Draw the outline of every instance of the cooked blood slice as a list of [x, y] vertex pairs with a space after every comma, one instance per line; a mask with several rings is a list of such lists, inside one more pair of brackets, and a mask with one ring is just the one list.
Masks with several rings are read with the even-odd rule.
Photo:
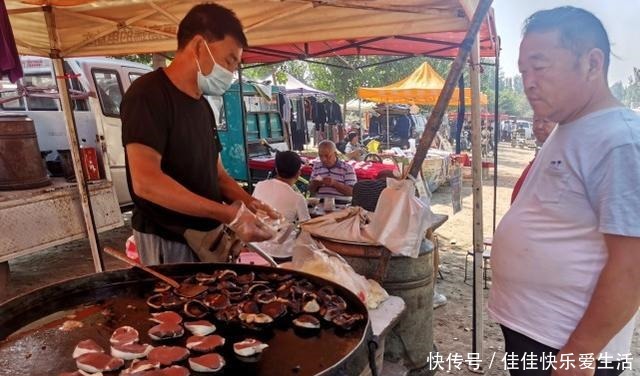
[[342, 313], [334, 318], [333, 323], [341, 328], [346, 330], [350, 330], [357, 322], [365, 318], [360, 314], [356, 314]]
[[269, 316], [274, 319], [276, 319], [286, 314], [287, 311], [285, 302], [274, 301], [269, 303], [262, 306], [261, 309], [261, 313], [265, 314]]
[[110, 339], [110, 343], [113, 345], [122, 345], [134, 343], [138, 342], [139, 338], [139, 333], [135, 328], [128, 326], [124, 326], [116, 329], [113, 333]]
[[155, 361], [159, 362], [162, 366], [168, 366], [174, 363], [176, 363], [185, 359], [189, 356], [189, 352], [186, 348], [175, 346], [161, 346], [155, 348], [149, 352], [148, 356], [148, 360]]
[[181, 316], [177, 313], [173, 311], [163, 311], [165, 312], [154, 313], [150, 314], [153, 316], [148, 320], [161, 324], [167, 323], [176, 324], [180, 324], [183, 320]]
[[197, 300], [191, 300], [184, 305], [183, 310], [185, 315], [191, 318], [198, 319], [204, 317], [209, 311], [207, 307], [201, 301]]
[[127, 360], [137, 359], [145, 357], [153, 348], [153, 346], [147, 344], [131, 343], [133, 344], [117, 345], [111, 345], [111, 355], [118, 358], [122, 359]]
[[214, 293], [208, 295], [204, 298], [203, 303], [210, 308], [214, 310], [218, 310], [226, 308], [230, 305], [230, 301], [227, 295], [219, 293]]
[[171, 288], [172, 287], [168, 284], [164, 282], [157, 282], [154, 287], [154, 289], [153, 291], [158, 293], [165, 292], [169, 291]]
[[100, 372], [96, 373], [90, 373], [80, 370], [76, 370], [78, 371], [70, 372], [65, 372], [58, 375], [59, 376], [102, 376], [104, 375]]
[[121, 372], [120, 376], [131, 376], [146, 375], [149, 373], [145, 371], [156, 370], [160, 368], [160, 364], [158, 361], [144, 360], [134, 360], [130, 367]]
[[73, 358], [76, 359], [81, 356], [88, 353], [104, 353], [104, 349], [100, 346], [94, 341], [90, 339], [84, 340], [78, 343], [75, 348], [73, 352]]
[[188, 338], [186, 344], [187, 349], [192, 350], [198, 352], [206, 353], [214, 351], [217, 348], [223, 346], [225, 342], [224, 338], [218, 335], [204, 336], [200, 336], [196, 335]]
[[252, 314], [256, 314], [260, 312], [260, 308], [257, 302], [250, 300], [247, 301], [240, 304], [240, 309], [243, 313]]
[[210, 322], [205, 320], [199, 320], [197, 321], [185, 322], [183, 326], [193, 334], [203, 336], [210, 334], [216, 331], [216, 326]]
[[266, 314], [262, 313], [255, 314], [251, 313], [240, 313], [239, 318], [244, 322], [248, 324], [253, 324], [253, 323], [261, 325], [273, 323], [273, 318]]
[[302, 308], [304, 312], [311, 313], [317, 313], [321, 308], [316, 299], [310, 299], [304, 303]]
[[115, 371], [123, 367], [124, 365], [124, 360], [102, 353], [89, 353], [81, 356], [76, 360], [76, 364], [79, 369], [91, 373]]
[[238, 355], [244, 357], [248, 357], [253, 356], [262, 352], [262, 351], [269, 346], [255, 339], [249, 338], [239, 342], [235, 343], [233, 346], [234, 352]]
[[189, 364], [192, 370], [198, 372], [217, 372], [221, 370], [224, 366], [225, 362], [224, 358], [220, 355], [215, 353], [211, 353], [196, 357], [189, 358]]
[[157, 340], [163, 340], [181, 337], [184, 333], [184, 329], [181, 325], [175, 324], [167, 323], [157, 325], [148, 330], [148, 334], [152, 339]]
[[316, 317], [309, 315], [304, 314], [293, 320], [293, 324], [298, 327], [300, 328], [309, 329], [319, 329], [320, 327], [320, 322]]
[[161, 370], [162, 374], [160, 375], [165, 376], [189, 376], [190, 374], [189, 370], [187, 368], [180, 366], [175, 365]]

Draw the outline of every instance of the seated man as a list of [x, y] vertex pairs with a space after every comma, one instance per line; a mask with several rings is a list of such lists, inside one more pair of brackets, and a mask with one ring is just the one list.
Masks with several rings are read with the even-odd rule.
[[300, 193], [295, 191], [292, 186], [294, 185], [300, 175], [300, 170], [302, 163], [300, 156], [292, 151], [276, 152], [275, 163], [277, 176], [273, 179], [262, 181], [257, 184], [252, 196], [266, 203], [280, 212], [289, 223], [305, 221], [311, 218], [310, 217], [305, 198]]
[[354, 132], [350, 132], [347, 136], [346, 141], [347, 141], [344, 153], [349, 159], [354, 160], [361, 160], [365, 153], [363, 146], [359, 142], [359, 137], [358, 133]]
[[356, 175], [352, 166], [345, 162], [338, 159], [336, 146], [331, 140], [324, 140], [318, 144], [318, 152], [320, 161], [314, 163], [310, 179], [309, 190], [313, 195], [317, 194], [333, 196], [352, 196], [353, 187], [357, 181]]

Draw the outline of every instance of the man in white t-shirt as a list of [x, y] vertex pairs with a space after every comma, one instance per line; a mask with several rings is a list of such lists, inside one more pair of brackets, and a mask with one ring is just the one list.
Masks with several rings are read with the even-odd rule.
[[[300, 175], [300, 170], [302, 163], [300, 156], [292, 151], [277, 152], [275, 158], [276, 176], [275, 178], [259, 182], [256, 186], [253, 193], [253, 197], [266, 203], [272, 207], [277, 208], [286, 221], [293, 223], [309, 220], [310, 216], [305, 198], [298, 192], [292, 188]], [[271, 256], [277, 259], [285, 259], [292, 256], [292, 248], [295, 241], [296, 233], [292, 232], [287, 240], [281, 243], [269, 241], [262, 242], [254, 245], [258, 246]]]
[[[559, 123], [538, 154], [518, 198], [503, 218], [494, 235], [492, 253], [493, 283], [489, 299], [489, 315], [502, 326], [506, 352], [515, 354], [520, 361], [515, 369], [509, 369], [512, 375], [617, 375], [630, 367], [630, 345], [640, 300], [640, 195], [636, 192], [640, 184], [640, 117], [624, 107], [610, 93], [607, 77], [610, 49], [607, 33], [599, 20], [589, 12], [574, 7], [562, 7], [535, 13], [525, 23], [519, 61], [526, 95], [535, 113]], [[596, 370], [592, 360], [599, 360]]]
[[286, 220], [291, 223], [308, 220], [310, 217], [305, 198], [300, 193], [295, 191], [293, 187], [300, 175], [300, 170], [302, 162], [300, 156], [292, 151], [283, 151], [277, 153], [275, 159], [276, 172], [277, 174], [276, 178], [259, 182], [256, 186], [253, 193], [253, 197], [267, 203], [281, 213]]

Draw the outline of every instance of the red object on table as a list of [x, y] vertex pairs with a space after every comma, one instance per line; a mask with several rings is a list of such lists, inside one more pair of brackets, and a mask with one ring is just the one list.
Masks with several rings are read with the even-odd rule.
[[471, 160], [468, 154], [466, 153], [463, 153], [459, 154], [455, 154], [451, 156], [452, 159], [459, 162], [462, 166], [466, 166], [467, 167], [471, 166]]
[[[360, 180], [374, 180], [380, 171], [387, 170], [395, 171], [396, 169], [395, 165], [375, 162], [364, 162], [348, 161], [346, 162], [353, 166], [357, 177]], [[262, 158], [258, 159], [249, 159], [249, 165], [250, 169], [263, 170], [272, 170], [275, 166], [275, 158]], [[310, 162], [302, 167], [302, 175], [310, 175], [312, 171], [312, 165], [315, 160], [308, 161]]]

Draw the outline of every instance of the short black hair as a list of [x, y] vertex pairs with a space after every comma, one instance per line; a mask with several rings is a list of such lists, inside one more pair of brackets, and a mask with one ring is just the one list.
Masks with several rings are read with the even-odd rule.
[[350, 132], [349, 134], [348, 132], [347, 138], [348, 142], [351, 142], [354, 138], [358, 136], [358, 133], [356, 132]]
[[292, 151], [277, 151], [275, 158], [276, 171], [278, 176], [285, 179], [289, 179], [295, 177], [300, 170], [302, 163], [300, 156], [296, 153]]
[[177, 34], [178, 46], [178, 50], [182, 50], [196, 35], [201, 35], [208, 41], [216, 41], [224, 39], [227, 36], [231, 36], [244, 48], [248, 47], [248, 42], [244, 33], [242, 24], [234, 12], [227, 8], [214, 3], [204, 3], [195, 6], [189, 11], [181, 21], [179, 25]]
[[601, 21], [594, 15], [590, 12], [583, 9], [570, 6], [565, 6], [552, 9], [539, 11], [533, 14], [525, 20], [523, 27], [523, 36], [532, 33], [539, 32], [558, 31], [560, 35], [560, 39], [562, 46], [571, 50], [578, 56], [593, 48], [599, 48], [603, 53], [605, 58], [604, 63], [604, 72], [606, 77], [608, 70], [610, 59], [610, 42], [606, 31]]

